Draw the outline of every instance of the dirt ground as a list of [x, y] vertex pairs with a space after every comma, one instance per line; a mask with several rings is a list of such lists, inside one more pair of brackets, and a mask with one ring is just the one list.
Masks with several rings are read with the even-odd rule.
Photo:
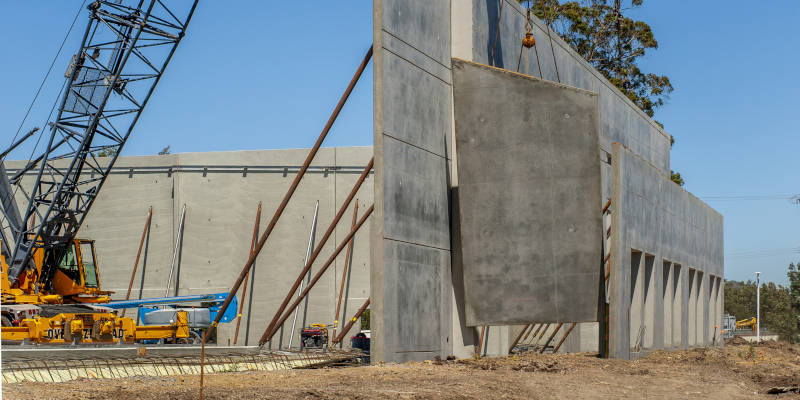
[[[800, 383], [800, 346], [774, 342], [767, 342], [757, 346], [736, 342], [720, 348], [653, 353], [636, 361], [600, 359], [590, 354], [550, 355], [528, 354], [499, 358], [485, 358], [480, 360], [438, 361], [386, 365], [269, 372], [241, 372], [206, 375], [205, 399], [370, 399], [377, 398], [400, 399], [481, 399], [498, 398], [553, 399], [638, 399], [647, 398], [670, 399], [717, 399], [800, 398], [798, 394], [766, 394], [772, 387], [797, 387]], [[158, 399], [199, 399], [199, 376], [157, 378], [142, 377], [113, 380], [84, 380], [58, 384], [4, 384], [2, 392], [5, 399]]]

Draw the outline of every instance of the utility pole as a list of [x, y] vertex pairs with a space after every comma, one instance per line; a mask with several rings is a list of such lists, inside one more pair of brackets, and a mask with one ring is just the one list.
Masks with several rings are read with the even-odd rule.
[[761, 323], [760, 314], [760, 272], [756, 272], [757, 295], [756, 314], [756, 342], [760, 344], [760, 321]]

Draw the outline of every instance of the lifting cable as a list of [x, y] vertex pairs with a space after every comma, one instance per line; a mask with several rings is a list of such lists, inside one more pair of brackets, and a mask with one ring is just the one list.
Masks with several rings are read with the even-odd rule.
[[495, 35], [489, 61], [489, 66], [495, 66], [494, 59], [495, 52], [497, 44], [500, 28], [502, 14], [503, 6], [505, 0], [500, 0], [499, 8], [498, 17], [496, 26]]
[[561, 83], [560, 76], [554, 50], [553, 43], [550, 26], [550, 21], [547, 15], [547, 9], [543, 8], [544, 12], [545, 22], [547, 30], [547, 34], [549, 39], [554, 64], [558, 82]]
[[532, 2], [529, 1], [526, 16], [526, 33], [521, 44], [519, 57], [518, 59], [517, 72], [519, 72], [523, 48], [528, 48], [529, 50], [526, 56], [526, 71], [525, 73], [529, 75], [529, 62], [530, 48], [532, 47], [535, 53], [540, 79], [543, 79], [540, 61], [535, 39], [532, 33], [532, 27], [533, 25], [531, 17], [531, 12]]

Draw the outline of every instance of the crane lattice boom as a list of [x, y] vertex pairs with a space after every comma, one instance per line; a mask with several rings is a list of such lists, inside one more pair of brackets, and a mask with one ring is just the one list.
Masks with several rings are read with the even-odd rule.
[[11, 182], [18, 184], [25, 172], [38, 169], [33, 187], [28, 196], [28, 205], [21, 210], [21, 227], [14, 232], [13, 253], [8, 277], [13, 283], [30, 263], [35, 248], [43, 248], [45, 260], [40, 283], [51, 285], [52, 270], [81, 225], [183, 36], [197, 4], [197, 0], [175, 1], [141, 0], [127, 6], [125, 1], [95, 1], [88, 6], [90, 16], [78, 53], [74, 55], [65, 75], [67, 79], [56, 117], [44, 132], [47, 149], [11, 178]]

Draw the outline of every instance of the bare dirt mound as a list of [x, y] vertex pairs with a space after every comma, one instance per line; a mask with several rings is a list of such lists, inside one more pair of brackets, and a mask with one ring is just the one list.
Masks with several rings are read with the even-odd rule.
[[[792, 393], [800, 384], [800, 348], [786, 343], [767, 342], [756, 346], [748, 344], [729, 344], [722, 348], [654, 352], [646, 357], [633, 361], [600, 359], [591, 354], [550, 355], [526, 354], [507, 357], [448, 361], [436, 360], [425, 362], [344, 368], [266, 372], [227, 373], [207, 375], [205, 394], [207, 399], [281, 399], [287, 398], [340, 399], [470, 399], [503, 398], [547, 399], [554, 398], [609, 399], [665, 398], [670, 399], [705, 398], [744, 399], [800, 398], [798, 394]], [[21, 384], [3, 385], [3, 399], [156, 399], [198, 399], [199, 376], [163, 378], [131, 378], [115, 380], [87, 380], [58, 384]], [[770, 390], [783, 393], [779, 395], [767, 394]]]

